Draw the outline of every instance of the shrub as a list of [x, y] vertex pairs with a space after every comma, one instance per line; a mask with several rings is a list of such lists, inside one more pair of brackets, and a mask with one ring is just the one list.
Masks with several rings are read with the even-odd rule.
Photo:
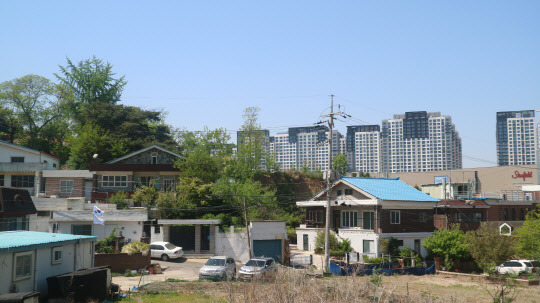
[[372, 258], [368, 258], [370, 257], [366, 258], [368, 259], [364, 258], [364, 262], [367, 263], [381, 263], [383, 262], [383, 258], [382, 257]]
[[125, 209], [129, 206], [126, 200], [128, 197], [127, 193], [123, 191], [117, 191], [113, 196], [109, 198], [108, 202], [112, 204], [116, 204], [117, 205], [117, 209]]
[[126, 253], [129, 255], [139, 252], [146, 256], [150, 250], [150, 248], [149, 244], [143, 243], [139, 241], [135, 241], [125, 245], [122, 249], [121, 253]]
[[[316, 237], [315, 240], [315, 253], [318, 254], [324, 254], [325, 248], [325, 231], [323, 230], [318, 232]], [[338, 242], [337, 238], [334, 234], [330, 233], [329, 237], [330, 247], [330, 251], [335, 250], [338, 246]]]
[[96, 253], [114, 253], [115, 251], [116, 237], [116, 228], [114, 228], [110, 235], [103, 239], [96, 242]]

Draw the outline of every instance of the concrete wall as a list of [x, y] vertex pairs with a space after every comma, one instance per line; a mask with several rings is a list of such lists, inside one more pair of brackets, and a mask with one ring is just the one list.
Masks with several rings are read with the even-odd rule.
[[93, 266], [93, 251], [94, 241], [89, 242], [85, 242], [60, 246], [62, 251], [62, 262], [56, 264], [52, 264], [52, 247], [35, 249], [30, 251], [33, 257], [33, 267], [34, 273], [31, 277], [17, 281], [13, 281], [14, 265], [14, 255], [19, 253], [8, 253], [0, 254], [0, 271], [2, 274], [0, 281], [0, 294], [9, 292], [13, 282], [14, 283], [18, 292], [38, 291], [43, 295], [47, 295], [47, 285], [46, 278], [75, 271], [84, 268], [89, 268]]
[[[51, 195], [55, 195], [59, 197], [65, 197], [63, 198], [72, 197], [85, 197], [84, 188], [84, 178], [66, 177], [47, 177], [45, 185], [45, 194], [50, 196]], [[60, 193], [60, 185], [61, 181], [73, 181], [73, 189], [71, 193]]]
[[219, 228], [216, 226], [216, 241], [215, 254], [234, 258], [235, 260], [239, 260], [244, 263], [249, 260], [247, 233], [223, 233], [219, 232]]
[[304, 250], [304, 235], [308, 235], [308, 250], [306, 251], [314, 252], [315, 246], [315, 239], [318, 231], [321, 230], [325, 230], [323, 229], [308, 228], [298, 227], [300, 228], [296, 228], [297, 238], [297, 248], [300, 250]]
[[0, 162], [11, 162], [11, 157], [24, 157], [24, 163], [35, 162], [41, 162], [41, 158], [39, 153], [35, 151], [26, 150], [25, 148], [21, 147], [19, 148], [15, 146], [0, 144]]

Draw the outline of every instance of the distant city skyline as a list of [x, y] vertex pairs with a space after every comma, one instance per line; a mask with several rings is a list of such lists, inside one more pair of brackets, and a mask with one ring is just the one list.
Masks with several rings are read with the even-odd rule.
[[0, 83], [29, 74], [37, 74], [54, 80], [60, 65], [65, 65], [67, 56], [74, 62], [96, 56], [110, 62], [118, 75], [125, 75], [128, 82], [120, 103], [151, 109], [164, 109], [168, 114], [166, 122], [177, 128], [192, 130], [223, 127], [230, 131], [231, 142], [235, 142], [235, 134], [242, 124], [242, 111], [249, 106], [261, 107], [260, 124], [273, 134], [286, 131], [288, 127], [313, 125], [328, 110], [330, 94], [336, 94], [335, 103], [354, 118], [336, 122], [336, 129], [345, 135], [347, 125], [377, 124], [395, 114], [414, 111], [440, 112], [451, 117], [462, 139], [464, 167], [497, 166], [496, 113], [503, 111], [535, 110], [540, 108], [540, 36], [539, 1], [468, 1], [437, 2], [429, 1], [401, 2], [372, 2], [354, 1], [335, 3], [320, 1], [300, 2], [276, 1], [269, 3], [246, 1], [202, 3], [189, 1], [127, 2], [12, 1], [0, 3], [0, 37], [7, 45], [0, 50]]

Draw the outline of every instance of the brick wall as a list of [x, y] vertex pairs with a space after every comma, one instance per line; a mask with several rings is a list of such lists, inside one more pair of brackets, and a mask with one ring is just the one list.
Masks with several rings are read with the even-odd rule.
[[[399, 209], [401, 218], [400, 224], [391, 224], [391, 209], [379, 209], [379, 216], [380, 224], [379, 226], [382, 233], [391, 233], [414, 232], [434, 232], [433, 210], [429, 209]], [[421, 212], [426, 215], [421, 216]]]
[[[46, 177], [45, 191], [46, 195], [56, 195], [63, 198], [74, 197], [84, 197], [84, 178], [76, 178], [70, 177], [66, 178], [58, 177]], [[60, 180], [69, 180], [73, 181], [73, 193], [60, 193]]]
[[140, 253], [136, 253], [130, 256], [130, 255], [123, 253], [116, 253], [104, 254], [106, 253], [95, 254], [94, 265], [95, 267], [108, 265], [111, 267], [111, 271], [114, 272], [124, 273], [127, 269], [132, 270], [136, 270], [147, 267], [151, 264], [151, 255], [149, 251], [145, 257]]

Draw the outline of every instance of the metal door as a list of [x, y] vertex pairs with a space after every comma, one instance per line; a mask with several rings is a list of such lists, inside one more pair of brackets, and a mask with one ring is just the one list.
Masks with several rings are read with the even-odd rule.
[[271, 257], [278, 262], [282, 262], [282, 240], [253, 240], [253, 251], [255, 257]]
[[177, 246], [182, 247], [184, 251], [195, 251], [195, 226], [190, 226], [181, 225], [179, 226], [170, 226], [170, 237], [169, 242]]
[[307, 251], [308, 249], [309, 251], [309, 245], [308, 240], [309, 242], [309, 236], [306, 234], [304, 234], [303, 237], [303, 250]]
[[202, 225], [201, 228], [201, 240], [200, 238], [201, 244], [201, 249], [202, 251], [206, 251], [210, 250], [210, 226], [208, 225]]

